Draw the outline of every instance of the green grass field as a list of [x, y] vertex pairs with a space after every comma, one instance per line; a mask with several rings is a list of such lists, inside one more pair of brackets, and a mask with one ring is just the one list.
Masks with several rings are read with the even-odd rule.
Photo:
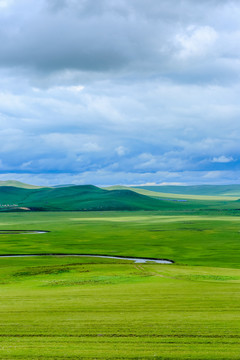
[[169, 258], [177, 262], [171, 266], [151, 263], [139, 264], [125, 260], [100, 259], [96, 258], [56, 257], [0, 258], [0, 359], [197, 359], [219, 360], [239, 359], [240, 333], [240, 248], [240, 218], [236, 216], [198, 216], [186, 215], [176, 216], [154, 212], [60, 212], [56, 213], [31, 212], [27, 213], [1, 213], [0, 230], [47, 230], [52, 232], [44, 234], [0, 234], [0, 254], [62, 253], [81, 253]]

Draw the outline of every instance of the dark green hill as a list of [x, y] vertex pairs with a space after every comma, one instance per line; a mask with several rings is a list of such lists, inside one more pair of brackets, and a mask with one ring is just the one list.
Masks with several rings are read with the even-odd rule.
[[119, 190], [109, 191], [90, 185], [85, 185], [83, 186], [75, 186], [55, 188], [50, 188], [28, 189], [6, 186], [8, 187], [0, 186], [0, 210], [3, 211], [31, 210], [50, 211], [72, 211], [123, 210], [151, 210], [174, 209], [177, 205], [166, 201], [152, 198], [134, 192], [129, 190]]

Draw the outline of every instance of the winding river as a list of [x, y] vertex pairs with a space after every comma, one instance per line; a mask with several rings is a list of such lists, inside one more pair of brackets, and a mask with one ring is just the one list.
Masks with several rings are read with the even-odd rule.
[[48, 233], [51, 231], [35, 230], [0, 230], [0, 235], [10, 234], [14, 235], [15, 234], [41, 234]]
[[166, 259], [147, 258], [135, 257], [114, 256], [105, 255], [87, 254], [71, 254], [51, 253], [47, 253], [45, 254], [10, 254], [0, 255], [0, 258], [9, 258], [22, 257], [20, 258], [27, 257], [41, 257], [45, 256], [66, 257], [84, 257], [105, 258], [109, 259], [126, 260], [133, 261], [136, 263], [141, 263], [152, 262], [160, 264], [172, 264], [175, 262], [174, 261]]
[[[175, 262], [173, 261], [168, 259], [146, 258], [138, 257], [116, 256], [105, 255], [93, 254], [73, 254], [53, 253], [45, 253], [41, 254], [8, 254], [0, 255], [0, 258], [25, 257], [39, 257], [48, 256], [75, 257], [86, 257], [103, 258], [121, 260], [126, 260], [133, 261], [136, 263], [141, 263], [152, 262], [160, 264], [172, 264]], [[0, 230], [0, 235], [9, 234], [42, 234], [47, 233], [50, 231], [36, 230]]]

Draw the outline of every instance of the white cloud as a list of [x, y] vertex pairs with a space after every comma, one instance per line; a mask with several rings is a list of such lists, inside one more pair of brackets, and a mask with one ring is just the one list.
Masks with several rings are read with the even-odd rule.
[[57, 153], [62, 152], [69, 152], [73, 154], [76, 153], [86, 153], [97, 152], [101, 150], [100, 145], [96, 142], [98, 141], [97, 137], [90, 135], [62, 133], [49, 133], [51, 134], [42, 135], [41, 138], [44, 141], [45, 145], [52, 149]]
[[[18, 172], [34, 173], [36, 181], [62, 182], [123, 183], [169, 183], [205, 181], [236, 181], [236, 174], [225, 169], [238, 169], [240, 124], [239, 119], [240, 65], [239, 26], [240, 4], [235, 1], [206, 0], [198, 2], [192, 0], [174, 1], [139, 0], [99, 1], [22, 0], [13, 2], [9, 10], [0, 11], [0, 40], [2, 46], [0, 56], [0, 131], [1, 171], [10, 172], [16, 177], [21, 176]], [[0, 0], [0, 6], [12, 3]], [[62, 178], [56, 172], [63, 174]]]
[[81, 85], [76, 85], [72, 86], [56, 86], [49, 89], [49, 91], [63, 91], [78, 92], [76, 93], [83, 91], [85, 87]]
[[185, 59], [193, 57], [201, 57], [206, 55], [212, 50], [215, 43], [218, 38], [218, 34], [212, 27], [208, 26], [203, 26], [199, 27], [193, 26], [189, 26], [186, 30], [186, 32], [181, 34], [176, 34], [176, 42], [179, 47], [179, 54], [180, 58]]
[[119, 147], [115, 148], [116, 153], [120, 156], [123, 156], [127, 154], [128, 150], [126, 147], [122, 146], [117, 146]]
[[213, 163], [227, 163], [232, 162], [234, 161], [233, 157], [229, 156], [231, 157], [227, 157], [223, 155], [222, 155], [218, 157], [214, 157], [212, 160]]
[[[101, 169], [103, 170], [89, 171], [82, 171], [77, 174], [64, 172], [58, 173], [45, 172], [36, 174], [27, 172], [23, 173], [5, 172], [4, 174], [0, 174], [0, 180], [7, 180], [12, 179], [32, 184], [48, 186], [59, 184], [94, 184], [100, 186], [116, 184], [123, 185], [137, 185], [141, 186], [146, 185], [150, 186], [154, 184], [159, 185], [165, 185], [208, 184], [239, 184], [240, 171], [211, 171], [209, 172], [203, 171], [196, 173], [187, 171], [178, 173], [158, 172], [154, 174], [148, 173], [137, 174], [133, 172], [113, 172]], [[156, 180], [154, 181], [148, 181], [150, 180]]]

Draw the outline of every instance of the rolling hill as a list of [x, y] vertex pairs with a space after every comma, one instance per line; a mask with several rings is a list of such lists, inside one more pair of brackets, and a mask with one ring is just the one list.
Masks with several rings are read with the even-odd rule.
[[[237, 215], [240, 211], [238, 197], [231, 196], [207, 195], [197, 195], [165, 193], [140, 188], [132, 187], [114, 186], [106, 188], [101, 188], [91, 185], [80, 185], [53, 187], [35, 187], [27, 184], [17, 183], [18, 186], [11, 186], [9, 181], [7, 186], [0, 186], [0, 211], [100, 211], [124, 211], [149, 210], [177, 213], [186, 213], [193, 212], [197, 213], [210, 212], [224, 213], [235, 212]], [[156, 187], [161, 189], [164, 187]]]
[[150, 186], [134, 186], [131, 188], [138, 189], [143, 189], [156, 192], [176, 194], [189, 195], [212, 196], [227, 196], [240, 197], [240, 184], [231, 184], [229, 185], [196, 185], [188, 186], [180, 185], [182, 186], [170, 185], [166, 185], [156, 186], [158, 185]]
[[76, 186], [53, 188], [28, 189], [16, 187], [4, 186], [0, 187], [0, 211], [15, 211], [24, 210], [47, 211], [95, 211], [102, 210], [106, 211], [113, 210], [158, 210], [168, 208], [174, 208], [174, 204], [142, 195], [129, 190], [121, 190], [109, 191], [90, 185], [84, 185], [80, 186]]
[[29, 189], [37, 189], [42, 188], [41, 186], [37, 186], [28, 184], [13, 180], [9, 180], [5, 181], [0, 181], [0, 188], [1, 186], [5, 187], [8, 186], [13, 187]]
[[155, 190], [154, 186], [148, 187], [154, 189], [152, 190], [147, 189], [147, 187], [139, 188], [141, 187], [133, 187], [119, 186], [117, 185], [115, 186], [106, 187], [105, 189], [110, 190], [127, 190], [127, 189], [146, 196], [167, 200], [173, 200], [173, 199], [177, 201], [186, 200], [190, 200], [211, 201], [231, 201], [238, 200], [240, 196], [214, 195], [205, 195], [204, 193], [200, 195], [190, 194], [181, 193], [170, 193], [160, 192], [160, 191], [162, 187], [157, 185]]

